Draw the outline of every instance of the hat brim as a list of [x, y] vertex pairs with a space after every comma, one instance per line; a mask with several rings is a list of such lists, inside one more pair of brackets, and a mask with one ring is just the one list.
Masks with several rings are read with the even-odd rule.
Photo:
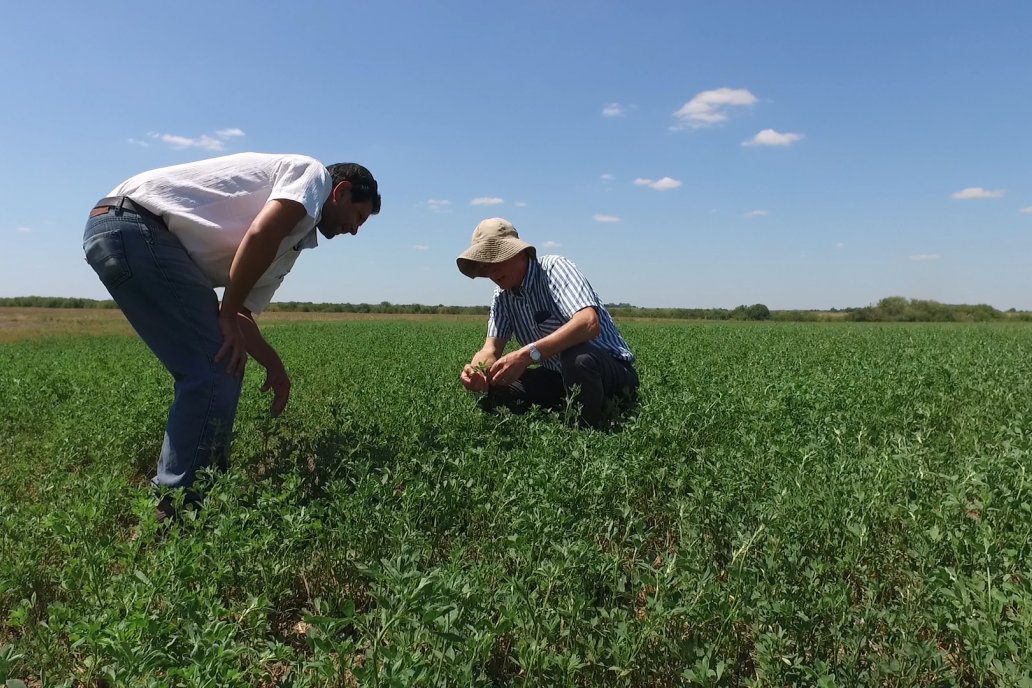
[[515, 237], [493, 237], [475, 243], [456, 259], [457, 265], [460, 272], [470, 278], [478, 277], [482, 265], [500, 263], [510, 259], [523, 251], [529, 251], [532, 258], [536, 255], [536, 249], [531, 245]]

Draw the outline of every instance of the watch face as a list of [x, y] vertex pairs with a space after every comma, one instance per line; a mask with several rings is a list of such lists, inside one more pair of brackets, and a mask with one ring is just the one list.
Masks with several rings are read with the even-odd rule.
[[535, 346], [531, 346], [530, 351], [530, 356], [533, 362], [537, 362], [541, 360], [541, 355], [539, 351]]

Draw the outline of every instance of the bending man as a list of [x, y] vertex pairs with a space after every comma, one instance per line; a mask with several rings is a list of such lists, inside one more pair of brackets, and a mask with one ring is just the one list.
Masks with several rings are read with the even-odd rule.
[[[281, 358], [262, 336], [254, 317], [263, 311], [302, 250], [318, 246], [317, 229], [327, 240], [341, 234], [355, 234], [369, 216], [379, 212], [381, 201], [376, 180], [367, 169], [352, 162], [327, 166], [307, 156], [243, 153], [144, 172], [119, 185], [91, 209], [83, 238], [86, 258], [133, 327], [174, 378], [174, 395], [153, 484], [160, 488], [190, 488], [199, 469], [211, 465], [226, 467], [245, 363], [249, 354], [267, 370], [262, 391], [273, 391], [272, 414], [277, 415], [288, 405], [291, 383]], [[171, 516], [167, 499], [158, 505], [159, 518]], [[220, 306], [214, 287], [226, 287]]]

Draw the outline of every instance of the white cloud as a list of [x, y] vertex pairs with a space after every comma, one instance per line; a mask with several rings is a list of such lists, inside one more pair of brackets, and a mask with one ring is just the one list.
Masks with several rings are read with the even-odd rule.
[[149, 143], [145, 141], [138, 140], [133, 138], [127, 138], [127, 142], [133, 145], [139, 146], [144, 148], [149, 147]]
[[994, 199], [1003, 197], [1007, 191], [1003, 189], [995, 190], [989, 190], [979, 187], [968, 187], [951, 195], [951, 198], [958, 200], [985, 199]]
[[596, 222], [605, 223], [617, 223], [621, 221], [621, 218], [616, 216], [603, 214], [596, 214], [592, 216]]
[[769, 211], [764, 209], [756, 209], [747, 212], [743, 214], [743, 217], [749, 218], [769, 215]]
[[176, 149], [193, 148], [200, 148], [211, 151], [220, 151], [224, 149], [224, 142], [220, 139], [206, 135], [195, 138], [170, 134], [155, 134], [149, 135], [153, 138], [167, 144]]
[[843, 242], [839, 242], [837, 243], [836, 243], [835, 247], [840, 249], [845, 247], [845, 243]]
[[1019, 213], [1032, 214], [1032, 206], [1028, 206], [1030, 207], [1026, 207], [1019, 209]]
[[681, 181], [668, 177], [664, 177], [656, 181], [646, 178], [636, 178], [633, 183], [637, 185], [646, 186], [656, 190], [662, 191], [669, 190], [680, 187], [682, 183]]
[[726, 121], [728, 117], [728, 108], [735, 107], [750, 106], [756, 102], [756, 97], [746, 89], [733, 89], [724, 87], [718, 89], [700, 92], [673, 114], [677, 121], [671, 129], [677, 129], [708, 127]]
[[412, 249], [419, 251], [425, 251], [429, 249], [429, 246], [425, 245], [421, 245], [417, 244], [418, 245], [412, 245]]
[[451, 201], [447, 200], [430, 199], [427, 201], [427, 205], [433, 212], [450, 212]]
[[30, 233], [34, 230], [32, 228], [24, 226], [20, 226], [15, 228], [16, 233], [17, 232], [24, 233]]
[[784, 133], [778, 132], [772, 129], [764, 129], [758, 133], [752, 138], [742, 143], [743, 146], [788, 146], [804, 138], [802, 134], [788, 132]]
[[517, 201], [513, 204], [517, 207], [526, 207], [528, 204], [524, 201]]
[[605, 117], [610, 118], [623, 117], [626, 113], [626, 107], [619, 103], [609, 103], [604, 106], [602, 110], [602, 115]]
[[682, 182], [669, 177], [664, 177], [649, 186], [651, 188], [662, 191], [669, 190], [680, 187]]
[[[206, 134], [195, 137], [191, 137], [165, 133], [149, 132], [148, 137], [167, 144], [175, 149], [196, 148], [212, 151], [224, 151], [226, 139], [244, 136], [244, 132], [238, 128], [219, 129], [214, 136]], [[141, 145], [143, 143], [130, 139], [130, 143]]]
[[557, 248], [561, 247], [561, 243], [549, 240], [542, 243], [542, 247], [549, 249]]
[[940, 254], [917, 254], [909, 257], [911, 261], [922, 262], [936, 261], [940, 258]]
[[615, 176], [613, 174], [607, 173], [603, 173], [605, 174], [600, 175], [600, 179], [605, 182], [611, 182], [615, 180]]
[[472, 200], [469, 204], [478, 206], [481, 205], [496, 205], [504, 203], [504, 199], [496, 197], [479, 197]]

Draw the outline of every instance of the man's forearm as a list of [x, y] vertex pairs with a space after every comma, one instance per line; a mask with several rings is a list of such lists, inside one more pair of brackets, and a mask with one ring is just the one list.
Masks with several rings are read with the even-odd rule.
[[471, 360], [472, 366], [485, 366], [489, 367], [495, 363], [501, 356], [505, 348], [506, 340], [490, 337], [486, 339], [483, 347], [475, 354]]
[[548, 358], [572, 347], [593, 340], [599, 333], [598, 315], [593, 308], [586, 308], [574, 314], [573, 318], [552, 333], [534, 342], [543, 358]]
[[265, 368], [270, 370], [284, 367], [282, 361], [278, 354], [264, 338], [257, 324], [251, 316], [241, 311], [238, 315], [239, 326], [244, 338], [247, 351], [249, 355]]
[[239, 312], [248, 293], [275, 258], [279, 243], [273, 238], [249, 233], [245, 236], [238, 249], [230, 270], [229, 279], [222, 301], [222, 315]]

